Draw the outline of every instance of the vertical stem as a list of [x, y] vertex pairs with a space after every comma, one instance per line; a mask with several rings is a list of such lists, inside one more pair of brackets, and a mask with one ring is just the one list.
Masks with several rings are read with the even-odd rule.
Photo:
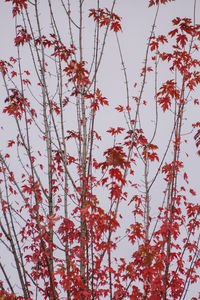
[[112, 280], [111, 265], [111, 247], [109, 247], [108, 258], [109, 273], [109, 284], [110, 296], [110, 300], [112, 300]]
[[[82, 187], [81, 200], [81, 208], [82, 210], [85, 206], [86, 202], [86, 166], [87, 144], [87, 134], [86, 115], [84, 97], [84, 87], [82, 84], [79, 88], [81, 92], [79, 95], [81, 104], [81, 120], [78, 121], [82, 124], [83, 136], [82, 146], [81, 157], [81, 171], [82, 175], [81, 182]], [[86, 279], [86, 264], [85, 259], [86, 261], [87, 241], [87, 230], [85, 216], [84, 218], [81, 210], [81, 243], [80, 243], [82, 251], [81, 257], [80, 268], [80, 273], [82, 280], [83, 283], [88, 285], [88, 283]], [[80, 59], [80, 63], [84, 62], [83, 61], [82, 37], [83, 24], [81, 23], [83, 22], [82, 18], [83, 10], [82, 12], [83, 1], [79, 0], [79, 10], [80, 14], [79, 17], [80, 21], [79, 30], [79, 43]]]
[[[168, 192], [168, 198], [167, 209], [169, 213], [169, 218], [168, 220], [170, 228], [171, 226], [173, 221], [174, 207], [175, 205], [174, 200], [176, 196], [176, 189], [177, 185], [178, 173], [177, 169], [175, 167], [175, 162], [179, 160], [180, 150], [180, 143], [182, 124], [183, 114], [184, 102], [182, 105], [180, 102], [177, 114], [177, 121], [175, 133], [176, 145], [175, 143], [174, 152], [173, 163], [174, 163], [173, 167], [172, 182], [170, 182]], [[165, 286], [164, 299], [166, 300], [167, 298], [168, 278], [170, 262], [171, 246], [171, 237], [172, 239], [171, 229], [169, 229], [167, 237], [166, 261], [166, 265], [164, 277], [164, 288]], [[184, 99], [185, 80], [183, 79], [181, 95], [180, 99]]]
[[149, 238], [149, 230], [150, 212], [150, 201], [149, 194], [148, 177], [148, 164], [149, 166], [148, 159], [148, 146], [147, 144], [146, 148], [145, 169], [145, 175], [144, 173], [145, 178], [145, 215], [144, 213], [145, 221], [145, 231], [146, 231], [145, 235], [146, 243]]

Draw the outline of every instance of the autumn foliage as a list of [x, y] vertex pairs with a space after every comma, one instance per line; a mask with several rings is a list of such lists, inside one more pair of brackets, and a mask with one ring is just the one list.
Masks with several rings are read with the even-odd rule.
[[[198, 161], [200, 153], [200, 120], [187, 120], [187, 111], [197, 110], [199, 104], [198, 93], [200, 81], [200, 62], [199, 58], [200, 26], [190, 17], [177, 17], [172, 20], [172, 28], [166, 33], [157, 32], [156, 23], [161, 4], [172, 5], [173, 1], [166, 0], [146, 1], [146, 5], [155, 10], [155, 16], [144, 54], [145, 59], [135, 83], [128, 77], [120, 37], [125, 30], [115, 0], [108, 4], [109, 8], [102, 7], [98, 0], [90, 7], [83, 1], [76, 1], [79, 6], [77, 12], [71, 2], [61, 0], [58, 9], [51, 0], [45, 2], [45, 13], [48, 17], [49, 27], [44, 25], [42, 8], [38, 0], [5, 0], [6, 5], [12, 9], [12, 15], [15, 21], [15, 36], [11, 37], [15, 50], [12, 57], [0, 60], [1, 81], [5, 97], [1, 101], [1, 113], [3, 117], [1, 124], [2, 143], [0, 151], [0, 248], [0, 300], [25, 299], [162, 299], [191, 299], [190, 287], [196, 287], [200, 277], [200, 265], [199, 248], [200, 206], [197, 198], [199, 194], [193, 186], [185, 162], [193, 154]], [[100, 74], [109, 35], [116, 39], [125, 84], [123, 101], [117, 103], [104, 94], [102, 78]], [[150, 132], [145, 125], [148, 121], [144, 111], [147, 106], [149, 110], [148, 118], [154, 118]], [[89, 58], [85, 50], [88, 40], [92, 40], [92, 54]], [[65, 18], [68, 37], [59, 20], [61, 11]], [[195, 146], [185, 155], [184, 147], [187, 141]], [[199, 286], [192, 295], [193, 300], [200, 298]], [[164, 132], [160, 132], [162, 118], [166, 122]], [[144, 97], [146, 88], [151, 95]], [[119, 121], [117, 126], [114, 120], [116, 115]], [[130, 86], [134, 88], [134, 93], [130, 93]], [[189, 133], [185, 134], [185, 122]], [[164, 67], [165, 75], [159, 73]]]

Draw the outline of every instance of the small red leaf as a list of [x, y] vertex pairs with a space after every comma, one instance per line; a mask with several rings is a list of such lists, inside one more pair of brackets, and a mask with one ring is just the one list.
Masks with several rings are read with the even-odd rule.
[[9, 140], [8, 143], [8, 147], [12, 147], [13, 145], [14, 143], [15, 145], [15, 141], [11, 140]]
[[183, 176], [183, 177], [187, 184], [189, 183], [188, 180], [188, 176], [186, 172], [185, 172]]
[[196, 192], [192, 189], [190, 189], [189, 191], [194, 197], [196, 194]]

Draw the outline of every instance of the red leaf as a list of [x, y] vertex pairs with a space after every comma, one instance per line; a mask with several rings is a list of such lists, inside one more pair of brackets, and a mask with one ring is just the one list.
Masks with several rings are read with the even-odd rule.
[[190, 189], [189, 191], [194, 197], [196, 194], [196, 192], [192, 189]]
[[153, 152], [154, 153], [148, 153], [148, 157], [152, 162], [156, 160], [159, 161], [159, 159], [157, 153]]
[[102, 163], [99, 164], [100, 168], [101, 166], [103, 170], [107, 167], [109, 166], [118, 167], [125, 168], [123, 167], [129, 166], [129, 163], [128, 163], [126, 158], [127, 156], [123, 151], [122, 147], [118, 146], [114, 146], [116, 147], [111, 148], [104, 152], [104, 154], [106, 157], [106, 161]]
[[14, 71], [11, 72], [11, 76], [13, 79], [13, 77], [17, 76], [17, 73]]
[[176, 42], [177, 40], [177, 44], [179, 44], [179, 42], [183, 49], [184, 47], [186, 44], [186, 43], [188, 40], [187, 36], [184, 34], [179, 34], [177, 37]]
[[9, 140], [8, 143], [8, 147], [12, 147], [13, 145], [14, 143], [15, 145], [15, 141], [11, 140]]
[[109, 133], [111, 133], [112, 136], [116, 134], [118, 134], [122, 133], [125, 129], [121, 127], [117, 127], [116, 129], [111, 127], [109, 130], [106, 131]]
[[152, 41], [150, 44], [150, 50], [153, 51], [157, 49], [158, 49], [158, 42], [156, 41]]
[[124, 107], [120, 105], [114, 109], [118, 110], [116, 111], [123, 112], [124, 108]]
[[173, 29], [175, 30], [170, 31], [168, 34], [172, 37], [176, 34], [178, 33], [178, 29]]
[[27, 74], [25, 75], [28, 75], [29, 77], [30, 73], [28, 70], [26, 70], [23, 72]]
[[195, 135], [194, 138], [196, 140], [200, 138], [200, 128]]
[[122, 28], [119, 22], [117, 20], [116, 22], [112, 22], [111, 25], [111, 30], [113, 30], [115, 32], [122, 31]]
[[189, 183], [188, 180], [188, 176], [186, 172], [185, 172], [183, 176], [183, 177], [187, 184]]
[[171, 100], [169, 96], [167, 95], [164, 97], [160, 97], [157, 101], [160, 105], [161, 103], [161, 106], [164, 112], [167, 110], [168, 110], [171, 105]]
[[150, 67], [147, 67], [147, 72], [150, 72], [154, 70]]
[[19, 26], [17, 27], [22, 27], [20, 28], [22, 29], [18, 30], [17, 35], [18, 36], [14, 39], [15, 45], [16, 46], [22, 45], [23, 47], [24, 43], [28, 42], [32, 39], [31, 35], [27, 33], [27, 32], [23, 27]]
[[159, 35], [157, 39], [157, 41], [162, 43], [163, 45], [166, 41], [167, 44], [168, 41], [166, 37], [167, 36], [161, 35]]

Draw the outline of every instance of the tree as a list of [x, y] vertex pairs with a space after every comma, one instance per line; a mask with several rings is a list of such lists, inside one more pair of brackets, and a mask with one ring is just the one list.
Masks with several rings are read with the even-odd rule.
[[[0, 60], [2, 83], [6, 95], [2, 105], [2, 143], [0, 155], [0, 243], [3, 250], [0, 260], [0, 299], [185, 299], [190, 286], [194, 286], [199, 278], [200, 204], [185, 165], [194, 151], [198, 163], [198, 148], [200, 144], [200, 121], [185, 117], [197, 108], [200, 102], [196, 96], [200, 81], [200, 62], [199, 58], [200, 26], [195, 23], [196, 0], [193, 4], [194, 19], [177, 17], [172, 20], [173, 28], [167, 33], [158, 33], [156, 27], [160, 6], [169, 4], [167, 0], [145, 1], [156, 12], [147, 44], [144, 63], [136, 83], [129, 79], [120, 39], [123, 34], [121, 19], [117, 10], [116, 0], [110, 1], [106, 9], [100, 0], [89, 2], [82, 0], [73, 1], [4, 0], [12, 10], [16, 30], [14, 38], [15, 51], [12, 57]], [[110, 36], [116, 40], [125, 85], [123, 101], [115, 104], [103, 92], [104, 81], [100, 74]], [[105, 129], [105, 117], [112, 114], [113, 125]], [[187, 140], [197, 146], [189, 149], [189, 155], [185, 155], [185, 144]], [[148, 127], [152, 118], [154, 119], [150, 131]], [[193, 300], [200, 297], [198, 289]], [[135, 92], [130, 93], [130, 83]], [[151, 113], [145, 113], [146, 106]], [[11, 263], [5, 263], [7, 258]], [[163, 121], [165, 127], [163, 135]]]

